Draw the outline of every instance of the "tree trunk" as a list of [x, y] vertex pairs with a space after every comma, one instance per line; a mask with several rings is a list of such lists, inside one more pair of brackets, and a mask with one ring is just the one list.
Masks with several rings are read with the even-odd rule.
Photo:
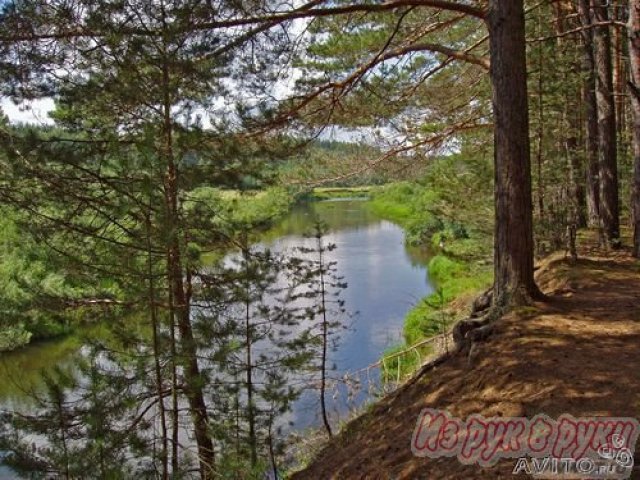
[[630, 93], [633, 117], [633, 142], [634, 170], [632, 192], [632, 202], [631, 209], [633, 217], [633, 253], [636, 258], [640, 258], [640, 0], [630, 0], [629, 7], [629, 21], [628, 25], [630, 68], [631, 78], [630, 89]]
[[185, 292], [182, 275], [183, 271], [178, 243], [176, 239], [170, 247], [169, 256], [170, 260], [169, 271], [172, 289], [172, 294], [179, 335], [180, 356], [182, 361], [184, 372], [184, 388], [187, 398], [194, 428], [194, 434], [197, 446], [201, 478], [205, 480], [212, 478], [212, 471], [214, 464], [214, 453], [212, 440], [208, 432], [208, 416], [204, 397], [202, 376], [199, 369], [197, 358], [197, 349], [191, 325], [189, 300]]
[[578, 0], [578, 11], [582, 28], [581, 32], [584, 50], [583, 59], [583, 67], [585, 75], [583, 90], [583, 100], [585, 104], [585, 120], [586, 124], [585, 135], [587, 165], [586, 172], [586, 190], [588, 223], [590, 227], [600, 227], [600, 221], [599, 208], [600, 204], [598, 150], [598, 127], [595, 72], [595, 64], [593, 46], [593, 32], [591, 28], [586, 28], [592, 23], [590, 9], [589, 0]]
[[197, 346], [192, 332], [189, 286], [185, 287], [184, 270], [178, 233], [180, 229], [180, 217], [178, 205], [178, 171], [175, 164], [173, 149], [173, 134], [171, 116], [171, 103], [169, 93], [169, 71], [166, 61], [163, 65], [163, 88], [164, 92], [163, 113], [163, 147], [160, 153], [166, 165], [164, 181], [164, 196], [167, 219], [166, 227], [169, 237], [167, 247], [167, 265], [170, 293], [173, 303], [173, 310], [170, 314], [172, 322], [177, 320], [181, 361], [184, 375], [184, 390], [188, 401], [190, 414], [193, 422], [201, 479], [206, 480], [211, 479], [214, 463], [214, 454], [213, 443], [208, 431], [208, 414], [204, 398], [203, 383], [197, 359]]
[[569, 173], [569, 182], [571, 190], [570, 223], [577, 228], [583, 228], [587, 226], [586, 206], [586, 197], [584, 185], [582, 182], [583, 174], [583, 169], [578, 152], [578, 142], [574, 127], [575, 121], [573, 112], [565, 112], [564, 115], [568, 120], [567, 125], [569, 132], [565, 141], [565, 148], [568, 161]]
[[324, 271], [323, 247], [320, 227], [318, 228], [317, 239], [317, 245], [319, 257], [320, 286], [321, 292], [322, 336], [321, 371], [321, 389], [320, 393], [321, 411], [323, 422], [327, 433], [330, 438], [333, 434], [327, 413], [326, 400], [326, 390], [327, 362], [329, 334], [326, 307], [326, 297]]
[[496, 213], [494, 248], [495, 273], [494, 284], [494, 301], [497, 306], [503, 306], [525, 303], [542, 296], [535, 283], [533, 275], [533, 238], [531, 162], [530, 158], [525, 31], [523, 0], [491, 0], [486, 19], [490, 38], [491, 64], [490, 74], [492, 82], [494, 119], [495, 205]]
[[[623, 39], [624, 35], [620, 28], [613, 27], [611, 31], [612, 32], [613, 56], [612, 60], [613, 64], [613, 70], [612, 74], [615, 109], [616, 118], [618, 154], [619, 158], [625, 158], [624, 132], [625, 128], [625, 101], [624, 97], [625, 91], [625, 80], [627, 72], [625, 67], [623, 47]], [[611, 20], [618, 21], [624, 21], [621, 17], [621, 8], [616, 1], [613, 5]]]
[[179, 470], [179, 420], [180, 414], [178, 392], [179, 387], [178, 364], [179, 359], [177, 350], [176, 333], [176, 322], [173, 314], [174, 310], [171, 289], [168, 290], [168, 310], [170, 313], [168, 322], [170, 326], [169, 332], [170, 336], [171, 372], [171, 392], [172, 414], [172, 436], [171, 457], [172, 473], [175, 476]]
[[[578, 133], [580, 124], [579, 113], [579, 106], [575, 104], [575, 92], [573, 89], [565, 91], [564, 107], [562, 115], [563, 135], [564, 139], [563, 146], [567, 156], [569, 179], [569, 183], [571, 191], [569, 209], [570, 213], [568, 217], [569, 228], [583, 228], [587, 226], [586, 203], [586, 195], [584, 183], [584, 172], [583, 163], [579, 152]], [[568, 16], [567, 5], [560, 1], [555, 6], [555, 31], [557, 35], [557, 49], [562, 60], [567, 56], [564, 35], [567, 30], [566, 20]], [[570, 63], [571, 67], [569, 71], [571, 75], [580, 75], [580, 63], [572, 59]]]
[[[245, 376], [247, 399], [247, 414], [249, 429], [249, 437], [250, 457], [251, 465], [254, 466], [257, 464], [257, 444], [256, 421], [256, 404], [254, 398], [254, 385], [253, 374], [252, 341], [253, 337], [251, 325], [251, 303], [248, 299], [245, 304], [245, 357], [246, 367]], [[249, 292], [250, 288], [247, 284], [246, 294], [249, 299]], [[248, 252], [245, 258], [249, 262]], [[249, 275], [248, 271], [244, 274]]]
[[158, 397], [158, 404], [160, 419], [162, 449], [160, 456], [162, 466], [161, 479], [166, 480], [169, 478], [168, 457], [168, 440], [164, 394], [164, 386], [160, 354], [161, 353], [159, 331], [159, 323], [156, 299], [156, 291], [153, 266], [154, 262], [151, 240], [151, 213], [147, 212], [145, 224], [145, 228], [147, 248], [147, 264], [149, 305], [153, 337], [153, 349], [156, 389]]
[[[596, 92], [598, 124], [600, 183], [600, 216], [606, 240], [611, 247], [619, 246], [619, 219], [618, 177], [617, 168], [617, 144], [615, 105], [613, 90], [611, 46], [609, 27], [605, 26], [594, 27], [594, 44], [596, 80]], [[593, 9], [595, 22], [609, 22], [609, 17], [607, 7], [602, 5], [601, 0], [595, 0], [596, 4]]]
[[[537, 143], [536, 154], [537, 191], [538, 216], [536, 220], [543, 225], [545, 224], [545, 186], [543, 176], [543, 143], [545, 119], [544, 115], [545, 111], [544, 106], [544, 88], [543, 84], [544, 76], [544, 66], [546, 62], [541, 53], [538, 58], [537, 95], [536, 94], [537, 106], [537, 121], [538, 125], [536, 139]], [[538, 34], [542, 36], [542, 15], [538, 14]]]

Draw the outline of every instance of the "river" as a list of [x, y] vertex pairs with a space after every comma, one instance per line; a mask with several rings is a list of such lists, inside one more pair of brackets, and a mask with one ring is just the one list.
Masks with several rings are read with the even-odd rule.
[[[424, 250], [408, 247], [404, 244], [404, 233], [400, 227], [375, 215], [365, 200], [341, 200], [305, 203], [295, 208], [287, 218], [264, 237], [262, 241], [277, 251], [289, 250], [310, 241], [303, 236], [312, 229], [315, 217], [324, 222], [329, 230], [325, 242], [336, 244], [336, 249], [329, 253], [329, 259], [337, 262], [338, 274], [343, 276], [348, 286], [342, 293], [346, 309], [353, 314], [349, 320], [350, 327], [339, 334], [336, 352], [331, 352], [331, 363], [336, 365], [330, 376], [340, 378], [346, 373], [364, 368], [379, 360], [385, 350], [401, 342], [404, 316], [419, 299], [432, 292], [426, 270], [427, 256]], [[366, 398], [370, 386], [360, 383], [360, 393], [351, 398], [344, 384], [337, 384], [329, 409], [334, 422], [345, 415], [348, 408], [359, 406]], [[319, 424], [317, 394], [309, 393], [296, 403], [291, 419], [297, 430]], [[378, 370], [372, 370], [371, 382], [377, 382]]]
[[[336, 365], [332, 376], [341, 377], [346, 373], [363, 368], [377, 361], [386, 349], [400, 342], [404, 316], [417, 301], [432, 291], [426, 272], [426, 252], [405, 246], [403, 232], [400, 227], [375, 215], [365, 200], [356, 199], [315, 202], [298, 205], [276, 226], [263, 234], [260, 242], [276, 251], [291, 250], [309, 241], [304, 235], [310, 232], [317, 217], [329, 227], [326, 242], [335, 244], [337, 248], [329, 253], [330, 260], [337, 262], [338, 273], [349, 284], [342, 294], [346, 309], [350, 312], [349, 327], [340, 334], [336, 350], [331, 353], [331, 363]], [[31, 392], [43, 388], [40, 372], [56, 365], [67, 366], [73, 363], [74, 356], [81, 354], [82, 344], [78, 336], [71, 337], [32, 345], [16, 352], [0, 354], [0, 411], [10, 411], [27, 407], [32, 403]], [[308, 393], [297, 402], [289, 419], [297, 430], [318, 424], [317, 398]], [[330, 408], [335, 418], [346, 409], [346, 392], [340, 391]], [[361, 391], [351, 403], [355, 406], [366, 398], [366, 391]], [[0, 479], [13, 478], [0, 465]]]

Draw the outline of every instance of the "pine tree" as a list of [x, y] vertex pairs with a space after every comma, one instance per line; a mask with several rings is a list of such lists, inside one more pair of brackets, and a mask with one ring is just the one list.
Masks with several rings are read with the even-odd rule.
[[305, 260], [303, 264], [307, 284], [305, 298], [310, 304], [307, 308], [307, 314], [312, 323], [310, 333], [315, 345], [315, 360], [311, 366], [312, 377], [319, 377], [320, 417], [329, 438], [334, 434], [329, 417], [327, 402], [328, 391], [330, 387], [330, 379], [329, 374], [332, 369], [331, 352], [335, 350], [339, 330], [346, 327], [343, 322], [346, 315], [345, 303], [341, 296], [342, 290], [348, 287], [342, 276], [337, 275], [337, 262], [329, 260], [328, 256], [337, 246], [332, 243], [326, 243], [327, 226], [316, 218], [313, 232], [307, 235], [316, 243], [313, 247], [300, 247], [296, 250]]

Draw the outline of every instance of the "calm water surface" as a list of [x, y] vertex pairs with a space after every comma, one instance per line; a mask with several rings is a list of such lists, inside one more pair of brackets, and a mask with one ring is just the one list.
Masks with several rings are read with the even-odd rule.
[[[366, 367], [378, 361], [386, 349], [401, 342], [401, 333], [405, 315], [420, 298], [432, 292], [432, 288], [428, 281], [426, 269], [427, 257], [423, 250], [405, 247], [403, 229], [392, 223], [381, 219], [371, 212], [366, 201], [358, 200], [343, 200], [310, 203], [299, 206], [278, 226], [264, 236], [263, 242], [277, 251], [291, 250], [302, 244], [313, 247], [315, 240], [305, 238], [304, 234], [312, 231], [315, 217], [325, 222], [329, 229], [326, 242], [335, 244], [337, 248], [328, 254], [330, 260], [337, 262], [338, 275], [343, 276], [349, 287], [341, 293], [348, 311], [354, 314], [348, 320], [350, 328], [340, 333], [336, 351], [331, 353], [331, 362], [336, 368], [329, 375], [340, 378], [346, 373]], [[298, 429], [319, 424], [317, 394], [308, 393], [296, 404], [291, 419]], [[347, 389], [338, 384], [338, 392], [331, 406], [334, 422], [341, 415], [345, 414], [349, 405], [356, 406], [367, 398], [368, 385], [361, 384], [360, 393], [349, 401]], [[373, 382], [377, 377], [377, 371], [372, 370]]]
[[[278, 251], [291, 250], [304, 244], [311, 246], [313, 241], [303, 235], [312, 231], [316, 217], [328, 225], [327, 242], [336, 244], [337, 248], [328, 254], [331, 260], [337, 262], [338, 274], [344, 277], [349, 287], [341, 293], [347, 309], [352, 315], [348, 320], [350, 327], [340, 333], [336, 351], [331, 353], [331, 361], [336, 367], [331, 376], [340, 377], [345, 373], [363, 368], [377, 361], [384, 350], [400, 342], [404, 315], [419, 299], [432, 291], [427, 277], [425, 252], [405, 246], [403, 232], [399, 226], [375, 216], [364, 200], [344, 200], [308, 203], [298, 206], [274, 228], [264, 234], [260, 242]], [[74, 356], [81, 354], [81, 341], [75, 337], [68, 337], [64, 339], [30, 346], [17, 352], [0, 354], [0, 411], [25, 408], [31, 404], [30, 392], [43, 388], [39, 372], [54, 365], [67, 366], [73, 363]], [[297, 402], [289, 420], [299, 429], [318, 423], [316, 394], [309, 393]], [[346, 393], [341, 390], [332, 407], [334, 415], [344, 410]], [[0, 478], [10, 478], [8, 471], [0, 467]], [[365, 395], [362, 391], [357, 402], [363, 401]]]

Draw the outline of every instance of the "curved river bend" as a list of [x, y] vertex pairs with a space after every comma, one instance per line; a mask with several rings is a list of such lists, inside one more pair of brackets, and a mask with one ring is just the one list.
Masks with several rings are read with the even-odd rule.
[[[375, 215], [364, 200], [334, 200], [300, 205], [277, 227], [264, 236], [263, 243], [278, 251], [294, 249], [302, 244], [313, 248], [313, 239], [305, 239], [304, 234], [312, 231], [315, 217], [326, 223], [329, 230], [324, 242], [335, 244], [337, 248], [328, 253], [329, 260], [337, 262], [338, 273], [349, 286], [341, 293], [346, 309], [354, 315], [348, 321], [350, 328], [339, 333], [337, 348], [331, 355], [330, 362], [336, 369], [330, 372], [331, 377], [342, 377], [345, 373], [364, 368], [378, 361], [385, 350], [401, 342], [405, 314], [422, 298], [433, 291], [428, 281], [426, 268], [427, 254], [422, 250], [405, 246], [403, 230], [398, 226]], [[292, 419], [296, 429], [319, 424], [317, 400], [312, 394], [307, 394], [295, 406]], [[331, 406], [332, 413], [345, 413], [348, 394], [343, 385]], [[366, 399], [366, 386], [362, 385], [362, 392], [350, 401], [350, 405], [355, 406]]]

